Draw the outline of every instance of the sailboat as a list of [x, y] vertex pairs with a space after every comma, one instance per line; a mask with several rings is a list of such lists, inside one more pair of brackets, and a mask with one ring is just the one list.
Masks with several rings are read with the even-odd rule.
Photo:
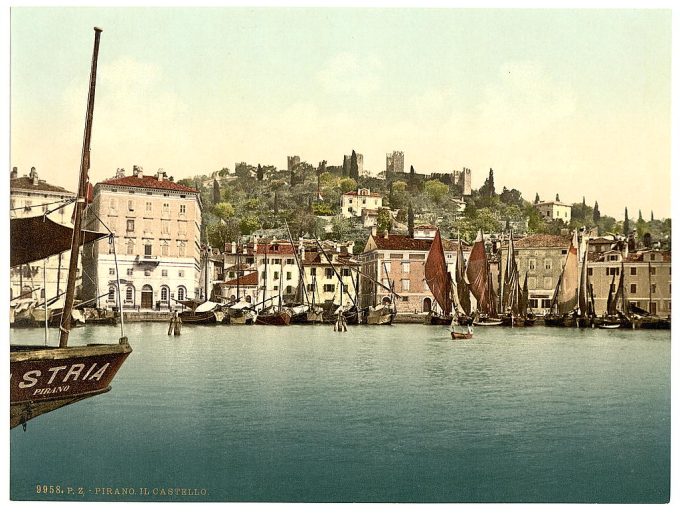
[[44, 347], [15, 344], [10, 344], [10, 429], [22, 424], [25, 430], [28, 421], [38, 416], [62, 407], [109, 391], [111, 382], [119, 369], [132, 350], [126, 336], [121, 336], [117, 343], [99, 343], [82, 346], [68, 346], [71, 325], [79, 251], [82, 244], [107, 235], [81, 232], [83, 214], [89, 185], [88, 174], [90, 159], [90, 145], [95, 92], [97, 61], [101, 29], [94, 27], [95, 36], [88, 97], [86, 121], [81, 159], [77, 200], [74, 207], [73, 229], [55, 223], [44, 217], [17, 219], [11, 220], [11, 236], [10, 265], [21, 265], [70, 250], [70, 258], [65, 299], [61, 322], [59, 347]]
[[489, 264], [486, 253], [483, 236], [480, 230], [474, 243], [468, 261], [466, 271], [466, 275], [470, 291], [477, 301], [477, 309], [474, 324], [484, 326], [497, 326], [502, 324], [502, 320], [497, 316], [496, 307], [496, 299], [489, 270]]
[[[394, 283], [390, 281], [388, 272], [385, 264], [383, 261], [384, 271], [390, 285], [389, 289], [390, 295], [383, 297], [381, 303], [375, 306], [369, 306], [365, 318], [365, 323], [371, 325], [391, 325], [396, 315], [396, 307], [394, 289]], [[377, 288], [374, 286], [374, 298], [377, 294]], [[383, 284], [379, 284], [385, 288]], [[379, 285], [375, 282], [374, 285]]]
[[532, 326], [535, 322], [535, 318], [527, 314], [528, 304], [528, 278], [525, 273], [524, 288], [521, 287], [519, 281], [519, 271], [516, 262], [516, 258], [512, 231], [511, 230], [508, 246], [505, 269], [503, 275], [500, 311], [502, 312], [501, 317], [504, 326], [519, 327]]
[[567, 257], [552, 298], [550, 312], [544, 318], [545, 326], [562, 327], [572, 327], [577, 325], [578, 313], [579, 278], [578, 236], [575, 230], [568, 250]]
[[443, 246], [439, 229], [437, 230], [426, 259], [424, 269], [425, 280], [440, 310], [440, 314], [431, 312], [429, 318], [429, 324], [450, 324], [452, 320], [452, 280], [447, 268]]

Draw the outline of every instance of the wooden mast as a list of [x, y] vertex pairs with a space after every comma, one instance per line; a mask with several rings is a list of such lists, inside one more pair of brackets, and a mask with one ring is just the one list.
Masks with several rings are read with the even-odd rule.
[[74, 224], [72, 240], [66, 294], [60, 329], [60, 347], [67, 347], [71, 322], [71, 316], [75, 292], [75, 283], [78, 263], [79, 249], [81, 240], [82, 214], [85, 206], [88, 184], [88, 171], [90, 167], [90, 146], [95, 93], [97, 64], [100, 36], [102, 29], [94, 27], [95, 34], [86, 116], [86, 120], [82, 150], [77, 199], [74, 208]]

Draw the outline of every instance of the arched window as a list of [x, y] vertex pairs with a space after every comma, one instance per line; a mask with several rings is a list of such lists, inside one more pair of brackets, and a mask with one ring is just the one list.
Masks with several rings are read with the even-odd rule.
[[126, 288], [125, 297], [125, 301], [130, 303], [134, 301], [134, 287], [130, 285], [129, 284]]
[[130, 255], [134, 254], [135, 246], [135, 244], [133, 240], [128, 240], [126, 244], [126, 252], [129, 256]]
[[432, 300], [429, 298], [425, 298], [423, 301], [423, 312], [430, 312], [432, 307]]
[[169, 287], [165, 286], [162, 286], [160, 290], [160, 297], [162, 302], [167, 303], [169, 299]]
[[107, 300], [110, 302], [114, 302], [115, 300], [115, 287], [111, 286], [108, 289], [108, 295]]
[[177, 290], [177, 299], [180, 300], [185, 300], [186, 298], [186, 288], [183, 286], [179, 286]]

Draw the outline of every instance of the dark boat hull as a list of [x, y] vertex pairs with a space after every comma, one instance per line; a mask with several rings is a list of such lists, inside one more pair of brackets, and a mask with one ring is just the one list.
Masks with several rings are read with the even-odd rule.
[[[212, 311], [199, 313], [186, 311], [184, 312], [180, 312], [179, 317], [183, 324], [216, 324], [218, 320], [216, 313]], [[221, 322], [221, 319], [218, 321]]]
[[452, 331], [451, 334], [452, 339], [457, 340], [459, 340], [472, 339], [473, 335], [472, 333], [463, 333]]
[[275, 313], [262, 313], [258, 314], [255, 324], [260, 325], [264, 325], [285, 326], [289, 325], [291, 321], [291, 315], [287, 312], [277, 312]]
[[119, 369], [132, 350], [126, 339], [121, 344], [102, 344], [61, 348], [42, 348], [34, 346], [10, 346], [10, 429], [20, 425], [37, 416], [78, 401], [109, 391], [111, 382]]

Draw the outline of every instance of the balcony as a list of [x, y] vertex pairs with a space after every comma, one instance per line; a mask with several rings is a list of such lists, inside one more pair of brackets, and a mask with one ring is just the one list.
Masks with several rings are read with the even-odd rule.
[[137, 255], [135, 259], [135, 263], [140, 264], [150, 265], [157, 266], [159, 263], [159, 258], [158, 256], [146, 255]]

